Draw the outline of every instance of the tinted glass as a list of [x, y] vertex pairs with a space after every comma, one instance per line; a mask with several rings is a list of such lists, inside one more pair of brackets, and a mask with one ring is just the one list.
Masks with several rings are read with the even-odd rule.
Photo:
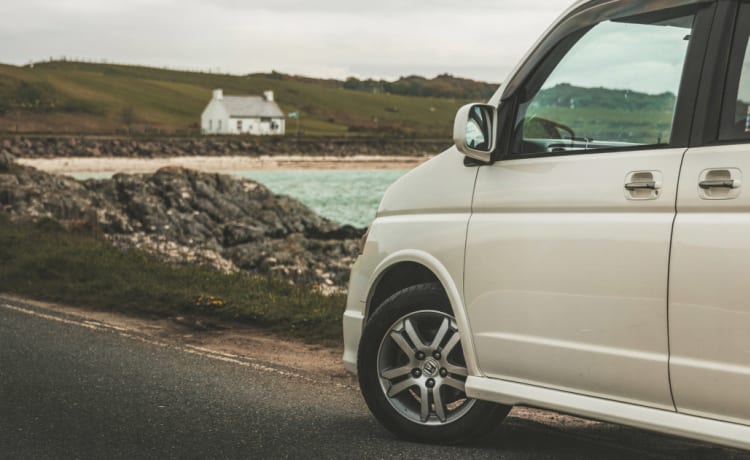
[[748, 46], [748, 39], [750, 35], [750, 4], [741, 4], [739, 19], [735, 34], [734, 41], [732, 46], [730, 66], [726, 82], [721, 122], [720, 140], [750, 140], [750, 50]]
[[673, 119], [694, 18], [690, 15], [652, 21], [643, 17], [628, 20], [603, 22], [571, 40], [572, 44], [562, 43], [549, 59], [555, 61], [541, 78], [535, 75], [529, 83], [518, 114], [514, 148], [516, 153], [533, 153], [590, 150], [668, 144], [671, 136]]

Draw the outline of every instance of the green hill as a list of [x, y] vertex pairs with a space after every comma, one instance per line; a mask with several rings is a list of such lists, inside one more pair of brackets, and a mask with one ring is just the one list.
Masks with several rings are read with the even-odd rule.
[[553, 87], [541, 90], [534, 100], [541, 106], [571, 108], [589, 108], [612, 109], [623, 111], [672, 111], [675, 105], [676, 96], [669, 92], [654, 95], [628, 90], [601, 88], [591, 88], [574, 86], [564, 82]]
[[442, 74], [430, 79], [414, 75], [400, 78], [395, 81], [368, 79], [363, 80], [353, 77], [348, 78], [344, 81], [332, 79], [319, 79], [273, 72], [266, 74], [256, 74], [252, 76], [262, 76], [279, 80], [291, 80], [310, 83], [314, 83], [329, 87], [349, 89], [371, 93], [382, 93], [411, 96], [426, 97], [434, 97], [454, 99], [470, 99], [480, 101], [488, 100], [498, 88], [499, 84], [477, 81], [453, 76], [449, 74]]
[[360, 80], [356, 78], [349, 78], [343, 83], [344, 88], [376, 93], [384, 93], [426, 97], [460, 98], [464, 99], [487, 100], [493, 95], [498, 86], [497, 84], [480, 82], [468, 79], [455, 77], [448, 74], [442, 74], [432, 79], [416, 76], [403, 77], [393, 82], [382, 80]]
[[[344, 88], [346, 82], [286, 76], [278, 73], [242, 76], [178, 71], [146, 67], [74, 62], [54, 61], [21, 67], [0, 64], [0, 131], [11, 132], [95, 133], [152, 132], [161, 131], [171, 134], [197, 133], [201, 113], [208, 102], [213, 88], [223, 88], [226, 94], [259, 94], [265, 90], [274, 90], [277, 101], [284, 112], [300, 111], [300, 131], [307, 135], [380, 134], [446, 138], [450, 136], [455, 111], [468, 99], [444, 97], [451, 94], [449, 89], [439, 93], [442, 97], [420, 97], [398, 94], [376, 93]], [[446, 87], [445, 79], [420, 82], [438, 87]], [[295, 125], [291, 119], [288, 124], [288, 133], [294, 131]]]
[[600, 88], [586, 88], [563, 83], [540, 91], [535, 98], [531, 110], [538, 117], [556, 121], [574, 128], [576, 135], [582, 137], [648, 144], [653, 143], [661, 143], [669, 139], [676, 97], [673, 93], [649, 94], [627, 90]]

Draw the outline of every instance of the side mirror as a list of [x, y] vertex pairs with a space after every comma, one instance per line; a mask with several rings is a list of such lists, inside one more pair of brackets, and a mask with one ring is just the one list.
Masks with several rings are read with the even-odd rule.
[[468, 104], [459, 109], [455, 119], [453, 139], [458, 150], [467, 156], [486, 163], [490, 163], [492, 154], [496, 146], [497, 124], [497, 108], [491, 105], [483, 104]]

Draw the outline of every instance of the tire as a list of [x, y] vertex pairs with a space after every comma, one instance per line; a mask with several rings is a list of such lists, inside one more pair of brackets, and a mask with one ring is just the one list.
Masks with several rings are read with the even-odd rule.
[[483, 436], [498, 426], [509, 412], [510, 407], [467, 398], [463, 390], [467, 372], [457, 327], [448, 298], [438, 283], [425, 283], [401, 290], [383, 302], [365, 326], [358, 350], [358, 374], [361, 391], [371, 412], [392, 433], [405, 440], [437, 444], [452, 444], [465, 443]]

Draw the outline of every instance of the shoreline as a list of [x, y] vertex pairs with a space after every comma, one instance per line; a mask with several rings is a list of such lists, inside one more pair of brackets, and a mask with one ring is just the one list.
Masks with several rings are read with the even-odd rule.
[[234, 170], [324, 170], [411, 169], [431, 158], [431, 156], [419, 156], [415, 157], [359, 155], [342, 157], [336, 156], [273, 155], [253, 157], [241, 156], [183, 156], [158, 158], [88, 157], [17, 158], [16, 162], [22, 165], [32, 167], [45, 172], [56, 174], [105, 173], [152, 173], [164, 167], [179, 167], [213, 173], [222, 173]]

